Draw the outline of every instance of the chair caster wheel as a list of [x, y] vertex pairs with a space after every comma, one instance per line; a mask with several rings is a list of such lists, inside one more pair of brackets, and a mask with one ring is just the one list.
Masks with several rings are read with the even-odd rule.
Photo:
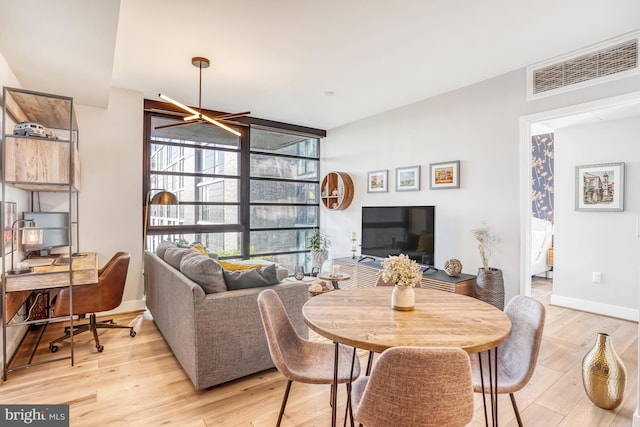
[[97, 351], [99, 352], [103, 352], [104, 348], [104, 346], [103, 345], [100, 345], [96, 346]]
[[50, 345], [49, 348], [50, 352], [54, 353], [58, 351], [58, 346], [54, 345]]
[[136, 336], [137, 332], [132, 329], [130, 332], [130, 337], [132, 337], [132, 338]]

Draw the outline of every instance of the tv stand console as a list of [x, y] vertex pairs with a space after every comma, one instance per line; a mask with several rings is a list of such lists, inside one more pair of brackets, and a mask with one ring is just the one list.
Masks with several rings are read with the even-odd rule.
[[[381, 268], [380, 261], [376, 260], [371, 261], [361, 262], [357, 259], [347, 258], [337, 258], [332, 260], [334, 264], [341, 266], [341, 271], [349, 275], [351, 279], [340, 282], [340, 287], [346, 289], [350, 288], [369, 287], [375, 286], [378, 278], [378, 273]], [[473, 296], [476, 280], [476, 276], [467, 274], [461, 274], [456, 277], [450, 277], [442, 270], [427, 269], [424, 273], [420, 284], [422, 288], [432, 288], [465, 295]]]

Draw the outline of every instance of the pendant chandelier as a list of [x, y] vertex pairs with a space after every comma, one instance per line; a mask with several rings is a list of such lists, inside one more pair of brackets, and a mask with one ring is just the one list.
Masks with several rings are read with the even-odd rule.
[[210, 117], [202, 113], [202, 69], [210, 66], [209, 59], [202, 57], [192, 57], [192, 65], [199, 68], [199, 93], [198, 110], [189, 107], [159, 92], [159, 97], [164, 100], [169, 102], [190, 114], [184, 117], [182, 122], [154, 127], [157, 129], [187, 125], [197, 123], [208, 123], [219, 127], [237, 136], [241, 135], [239, 132], [220, 122], [221, 121], [243, 116], [250, 115], [249, 111], [245, 112], [219, 115], [220, 116]]

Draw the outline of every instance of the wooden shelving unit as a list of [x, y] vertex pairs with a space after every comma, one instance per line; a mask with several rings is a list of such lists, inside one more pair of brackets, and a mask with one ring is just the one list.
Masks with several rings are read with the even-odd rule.
[[[7, 186], [31, 192], [45, 192], [68, 193], [68, 202], [69, 224], [62, 229], [69, 234], [69, 259], [79, 244], [77, 238], [78, 198], [80, 175], [78, 148], [78, 130], [72, 98], [12, 88], [4, 87], [2, 101], [2, 145], [1, 149], [2, 173], [1, 196], [7, 202], [6, 191]], [[51, 318], [47, 311], [47, 318], [30, 319], [26, 314], [15, 317], [33, 291], [41, 292], [48, 299], [48, 289], [53, 273], [46, 272], [42, 273], [11, 274], [5, 273], [13, 268], [8, 261], [10, 253], [4, 244], [2, 248], [2, 307], [3, 379], [6, 380], [9, 372], [45, 363], [68, 359], [74, 365], [74, 346], [72, 334], [68, 355], [61, 355], [34, 363], [35, 347], [28, 361], [15, 363], [7, 348], [7, 329], [17, 327], [41, 327], [40, 339], [48, 321], [68, 321], [73, 328], [73, 315]], [[14, 126], [22, 121], [46, 127], [46, 134], [14, 134]], [[0, 222], [0, 234], [20, 235], [26, 226], [24, 221], [5, 222]], [[62, 274], [64, 287], [68, 286], [70, 300], [72, 283], [80, 278], [72, 273], [72, 267], [70, 262], [67, 267], [58, 267], [54, 274]], [[36, 210], [34, 198], [32, 193], [30, 209]], [[13, 259], [20, 255], [18, 248], [14, 247]], [[35, 228], [48, 229], [36, 223]], [[17, 220], [21, 219], [18, 212]]]
[[321, 185], [321, 197], [322, 203], [328, 210], [343, 210], [348, 208], [353, 200], [354, 190], [353, 182], [349, 174], [342, 172], [329, 172], [323, 179]]

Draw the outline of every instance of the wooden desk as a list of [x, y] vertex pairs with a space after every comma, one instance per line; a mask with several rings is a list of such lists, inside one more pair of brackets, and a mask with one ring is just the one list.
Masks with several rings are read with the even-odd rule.
[[[432, 289], [415, 289], [416, 302], [414, 311], [396, 311], [391, 308], [391, 294], [393, 287], [382, 286], [369, 288], [342, 289], [316, 296], [305, 303], [303, 310], [304, 322], [314, 331], [336, 343], [336, 356], [339, 342], [378, 353], [395, 346], [414, 346], [457, 347], [471, 353], [490, 351], [507, 339], [511, 331], [511, 322], [505, 314], [493, 306], [468, 296]], [[335, 426], [337, 391], [337, 364], [334, 368], [334, 384], [332, 398], [332, 426]], [[492, 415], [497, 426], [497, 393], [492, 400]], [[497, 350], [494, 356], [497, 362]]]
[[[10, 320], [24, 303], [33, 290], [57, 288], [64, 287], [69, 285], [69, 265], [53, 265], [40, 266], [34, 267], [34, 271], [30, 273], [18, 275], [6, 275], [6, 304], [7, 310], [6, 321], [9, 322]], [[98, 282], [98, 273], [97, 254], [94, 252], [88, 252], [86, 257], [74, 257], [72, 260], [71, 272], [73, 285], [94, 284]]]

